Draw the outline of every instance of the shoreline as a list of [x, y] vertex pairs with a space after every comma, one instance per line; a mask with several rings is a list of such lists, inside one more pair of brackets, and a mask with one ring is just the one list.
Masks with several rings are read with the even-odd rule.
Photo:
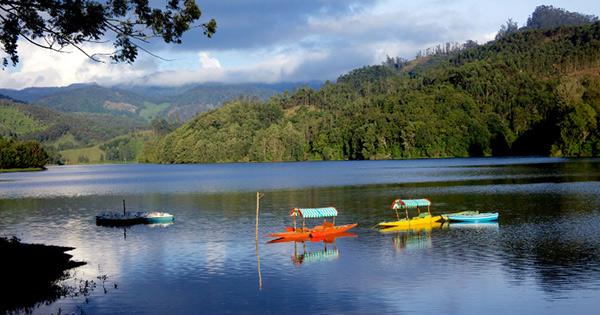
[[44, 171], [48, 169], [45, 167], [36, 168], [38, 167], [32, 167], [34, 168], [20, 168], [4, 169], [0, 169], [0, 173], [5, 173], [24, 172], [31, 172]]
[[5, 275], [4, 283], [0, 288], [0, 293], [3, 298], [0, 304], [0, 313], [18, 311], [24, 311], [25, 313], [41, 303], [51, 302], [56, 300], [68, 293], [63, 286], [58, 285], [58, 281], [68, 277], [67, 271], [86, 264], [85, 262], [71, 260], [72, 255], [65, 253], [75, 248], [51, 245], [22, 243], [18, 238], [0, 237], [0, 249], [4, 255], [0, 261], [0, 268], [11, 271]]

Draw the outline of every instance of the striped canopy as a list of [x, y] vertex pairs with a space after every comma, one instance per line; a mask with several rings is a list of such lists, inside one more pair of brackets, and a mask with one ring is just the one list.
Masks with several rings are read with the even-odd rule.
[[394, 201], [393, 205], [393, 209], [412, 208], [422, 207], [426, 207], [431, 205], [431, 202], [427, 199], [398, 199]]
[[333, 207], [327, 207], [323, 208], [295, 208], [290, 211], [290, 216], [296, 216], [300, 215], [304, 218], [317, 218], [334, 217], [338, 215], [337, 210]]

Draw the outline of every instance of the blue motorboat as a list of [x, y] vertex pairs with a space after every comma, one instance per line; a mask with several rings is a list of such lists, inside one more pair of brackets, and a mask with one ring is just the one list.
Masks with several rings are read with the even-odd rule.
[[468, 212], [463, 213], [458, 213], [446, 215], [449, 221], [460, 222], [467, 222], [474, 223], [494, 221], [498, 221], [499, 213], [488, 213]]

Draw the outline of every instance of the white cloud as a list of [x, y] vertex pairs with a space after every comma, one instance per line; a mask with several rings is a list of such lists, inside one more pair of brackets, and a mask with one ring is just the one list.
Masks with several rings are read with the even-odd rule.
[[208, 52], [199, 52], [198, 54], [200, 66], [205, 69], [216, 68], [221, 68], [221, 65], [218, 59], [211, 57], [210, 56]]
[[[143, 77], [133, 81], [133, 83], [143, 85], [175, 86], [192, 83], [219, 82], [241, 83], [248, 82], [262, 82], [269, 83], [281, 81], [295, 80], [294, 76], [298, 71], [300, 66], [306, 62], [323, 60], [328, 57], [328, 54], [321, 52], [312, 52], [299, 51], [291, 52], [279, 53], [275, 55], [264, 55], [263, 61], [245, 65], [227, 68], [221, 68], [218, 59], [210, 57], [207, 52], [205, 56], [210, 62], [200, 60], [200, 67], [195, 69], [179, 70], [159, 71], [151, 73]], [[202, 59], [203, 52], [198, 55]]]
[[[341, 74], [354, 68], [382, 62], [386, 55], [413, 58], [418, 50], [429, 48], [445, 42], [463, 42], [470, 39], [483, 43], [493, 38], [500, 25], [511, 16], [522, 24], [538, 3], [533, 0], [511, 0], [495, 3], [482, 3], [472, 0], [427, 0], [415, 2], [388, 0], [376, 0], [357, 7], [346, 2], [327, 1], [323, 2], [290, 1], [284, 6], [266, 6], [262, 0], [242, 0], [235, 2], [209, 1], [206, 8], [213, 8], [216, 18], [222, 25], [213, 39], [194, 40], [189, 33], [181, 46], [166, 46], [158, 42], [152, 51], [160, 56], [174, 61], [165, 62], [141, 52], [135, 64], [102, 64], [94, 62], [75, 50], [69, 54], [60, 54], [37, 48], [27, 43], [20, 43], [19, 52], [21, 62], [17, 68], [0, 71], [0, 87], [21, 88], [32, 86], [58, 86], [84, 82], [95, 82], [106, 85], [126, 84], [145, 84], [173, 86], [192, 83], [213, 82], [266, 82], [334, 79]], [[553, 5], [571, 10], [592, 13], [599, 8], [597, 3], [583, 0], [551, 1]], [[95, 52], [112, 51], [113, 47], [109, 44], [85, 48]], [[257, 18], [265, 16], [260, 23], [253, 23]]]
[[[48, 86], [65, 86], [73, 83], [90, 82], [96, 82], [104, 84], [116, 83], [129, 80], [143, 75], [156, 66], [153, 61], [142, 60], [134, 65], [124, 64], [100, 63], [90, 59], [75, 49], [71, 49], [70, 52], [61, 53], [39, 48], [25, 41], [19, 41], [18, 53], [21, 61], [16, 68], [0, 71], [0, 87], [7, 88], [16, 88]], [[103, 52], [112, 51], [112, 45], [96, 45], [83, 47], [86, 51], [95, 52]]]

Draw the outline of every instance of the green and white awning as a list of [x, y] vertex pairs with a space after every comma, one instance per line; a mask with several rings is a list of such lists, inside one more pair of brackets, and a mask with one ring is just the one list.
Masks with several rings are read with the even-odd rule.
[[319, 218], [334, 217], [338, 215], [337, 210], [333, 207], [326, 207], [322, 208], [295, 208], [290, 212], [290, 216], [296, 216], [300, 215], [304, 218]]
[[427, 207], [431, 205], [431, 202], [427, 199], [398, 199], [394, 201], [393, 205], [393, 209], [413, 208], [422, 207]]

